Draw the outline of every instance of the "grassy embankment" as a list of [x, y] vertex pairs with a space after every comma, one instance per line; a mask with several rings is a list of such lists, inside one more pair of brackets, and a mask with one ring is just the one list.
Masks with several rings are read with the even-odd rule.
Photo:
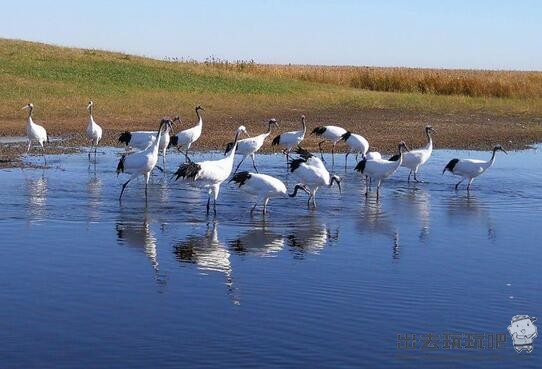
[[[85, 106], [89, 98], [95, 101], [95, 117], [106, 129], [105, 144], [114, 144], [118, 133], [126, 129], [149, 129], [155, 127], [161, 116], [179, 114], [185, 120], [181, 128], [191, 126], [196, 119], [192, 108], [198, 103], [206, 107], [204, 134], [196, 149], [219, 148], [231, 138], [237, 124], [245, 124], [251, 133], [258, 133], [264, 129], [263, 122], [274, 116], [282, 123], [279, 131], [297, 129], [299, 115], [306, 114], [310, 130], [317, 125], [334, 123], [363, 134], [378, 150], [389, 150], [402, 138], [414, 146], [424, 141], [421, 128], [428, 121], [438, 129], [436, 140], [441, 147], [486, 148], [498, 141], [514, 148], [542, 140], [542, 72], [506, 72], [385, 68], [262, 65], [247, 62], [229, 63], [213, 60], [204, 63], [161, 61], [111, 52], [66, 48], [30, 42], [0, 39], [0, 135], [23, 135], [25, 131], [25, 113], [19, 109], [26, 103], [33, 102], [35, 106], [35, 120], [45, 125], [51, 134], [70, 138], [74, 145], [81, 144], [86, 120]], [[311, 139], [305, 145], [314, 150], [317, 140]]]

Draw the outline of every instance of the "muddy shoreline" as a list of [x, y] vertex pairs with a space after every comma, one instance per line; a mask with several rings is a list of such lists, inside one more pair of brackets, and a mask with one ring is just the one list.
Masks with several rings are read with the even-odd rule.
[[[302, 146], [309, 150], [317, 152], [319, 138], [309, 134], [316, 126], [332, 124], [339, 125], [350, 131], [361, 134], [369, 140], [372, 150], [389, 153], [394, 151], [397, 143], [403, 139], [411, 148], [425, 144], [423, 129], [426, 124], [431, 124], [436, 130], [434, 137], [435, 148], [487, 150], [499, 143], [509, 150], [522, 149], [542, 141], [542, 118], [523, 115], [513, 115], [507, 116], [484, 113], [442, 114], [419, 113], [389, 109], [349, 109], [347, 110], [325, 110], [313, 112], [300, 112], [307, 114], [307, 135]], [[241, 117], [222, 116], [205, 111], [203, 135], [193, 146], [194, 151], [222, 150], [227, 142], [231, 141], [235, 128], [241, 124], [246, 126], [251, 137], [265, 131], [267, 118], [263, 116], [257, 117]], [[67, 153], [78, 151], [89, 144], [85, 136], [86, 119], [83, 115], [80, 119], [45, 121], [36, 116], [35, 121], [45, 126], [50, 136], [58, 138], [47, 145], [47, 153]], [[106, 119], [96, 115], [95, 119], [104, 129], [104, 137], [100, 145], [123, 147], [117, 141], [119, 135], [126, 130], [154, 130], [159, 118], [125, 119]], [[0, 143], [0, 167], [11, 167], [21, 165], [20, 158], [26, 151], [26, 142], [12, 143]], [[280, 128], [274, 129], [263, 148], [262, 152], [274, 152], [270, 142], [274, 136], [284, 131], [299, 130], [299, 112], [288, 111], [274, 115], [280, 124]], [[25, 137], [25, 117], [21, 116], [20, 120], [1, 120], [0, 137]], [[174, 128], [174, 132], [188, 128], [195, 124], [195, 118], [189, 117]], [[336, 148], [336, 152], [343, 152], [347, 149], [344, 143], [339, 143]], [[36, 146], [30, 153], [39, 156], [39, 150]], [[324, 144], [326, 151], [330, 151], [332, 145]]]

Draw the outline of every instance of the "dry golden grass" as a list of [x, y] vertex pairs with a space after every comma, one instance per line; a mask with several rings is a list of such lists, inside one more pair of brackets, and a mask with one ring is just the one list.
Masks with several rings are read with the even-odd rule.
[[277, 65], [256, 64], [252, 61], [228, 62], [212, 58], [202, 63], [190, 61], [181, 62], [190, 65], [196, 70], [204, 71], [217, 70], [224, 70], [266, 76], [285, 78], [350, 87], [374, 91], [450, 95], [462, 95], [472, 97], [529, 98], [542, 98], [542, 72], [530, 71], [455, 70], [445, 69], [403, 68], [362, 67], [348, 66]]

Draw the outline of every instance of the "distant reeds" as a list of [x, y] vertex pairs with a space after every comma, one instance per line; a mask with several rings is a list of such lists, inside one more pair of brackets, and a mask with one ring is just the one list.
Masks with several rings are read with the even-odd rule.
[[253, 60], [228, 62], [211, 56], [203, 62], [189, 61], [180, 61], [198, 68], [248, 73], [273, 77], [290, 78], [306, 81], [338, 85], [374, 91], [415, 93], [445, 95], [460, 95], [472, 97], [526, 98], [535, 98], [542, 97], [542, 72], [532, 71], [500, 71], [478, 70], [427, 69], [419, 68], [396, 68], [337, 66], [285, 65], [278, 65], [256, 64]]

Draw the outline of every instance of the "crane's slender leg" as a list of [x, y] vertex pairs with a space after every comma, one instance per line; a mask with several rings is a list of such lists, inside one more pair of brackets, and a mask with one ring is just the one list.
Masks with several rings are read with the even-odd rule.
[[145, 177], [145, 203], [147, 206], [148, 198], [148, 184], [150, 176], [150, 172], [148, 172], [144, 175]]
[[45, 154], [45, 149], [43, 145], [43, 143], [41, 143], [42, 153], [42, 154], [44, 161], [45, 167], [47, 164], [47, 162]]
[[220, 188], [219, 185], [218, 186], [214, 186], [213, 190], [214, 196], [213, 208], [214, 216], [216, 216], [216, 203], [219, 193]]
[[465, 179], [466, 178], [462, 178], [455, 186], [455, 190], [458, 190], [458, 187]]
[[206, 207], [206, 214], [209, 215], [210, 206], [211, 192], [212, 191], [209, 191], [207, 204]]
[[164, 148], [162, 153], [163, 157], [163, 162], [164, 172], [165, 174], [166, 164], [166, 152], [167, 148]]
[[267, 212], [267, 205], [269, 201], [269, 200], [268, 196], [267, 198], [265, 198], [263, 205], [263, 214], [265, 215]]
[[408, 182], [410, 182], [410, 179], [412, 174], [412, 170], [410, 170], [408, 177], [407, 183]]
[[473, 178], [469, 179], [467, 186], [467, 191], [470, 191], [470, 186], [473, 180]]
[[91, 154], [93, 146], [92, 143], [88, 153], [88, 159], [90, 162], [91, 158]]
[[32, 142], [31, 140], [28, 140], [28, 146], [26, 152], [26, 154], [28, 154], [30, 150]]
[[288, 171], [289, 158], [288, 149], [284, 149], [283, 151], [283, 155], [285, 155], [286, 159], [287, 169], [287, 173]]
[[347, 163], [348, 157], [350, 153], [351, 152], [347, 152], [345, 156], [345, 172], [347, 169]]
[[251, 209], [250, 214], [252, 216], [254, 211], [257, 206], [257, 201]]
[[236, 168], [233, 174], [235, 174], [238, 170], [243, 161], [245, 160], [246, 156], [244, 156], [239, 163]]
[[255, 155], [253, 152], [251, 155], [252, 163], [253, 161], [253, 166], [257, 174], [258, 173], [260, 172], [258, 170], [255, 163]]
[[97, 143], [94, 147], [94, 154], [95, 160], [96, 162], [97, 152]]
[[125, 190], [129, 182], [134, 179], [136, 175], [135, 174], [131, 176], [129, 180], [125, 182], [122, 186], [122, 188], [119, 198], [119, 202], [121, 202], [122, 197]]
[[419, 183], [424, 182], [422, 181], [417, 179], [417, 168], [414, 172], [414, 180]]
[[376, 198], [378, 202], [379, 199], [379, 194], [381, 182], [381, 180], [378, 180], [377, 185], [377, 196]]
[[318, 190], [318, 187], [316, 187], [313, 191], [312, 198], [311, 196], [313, 205], [314, 209], [315, 208], [317, 207], [315, 198], [317, 190]]
[[318, 144], [319, 148], [322, 161], [324, 161], [322, 146], [321, 145], [326, 141], [324, 140], [320, 141]]
[[334, 151], [336, 143], [333, 143], [331, 152], [332, 154], [332, 169], [334, 166]]

